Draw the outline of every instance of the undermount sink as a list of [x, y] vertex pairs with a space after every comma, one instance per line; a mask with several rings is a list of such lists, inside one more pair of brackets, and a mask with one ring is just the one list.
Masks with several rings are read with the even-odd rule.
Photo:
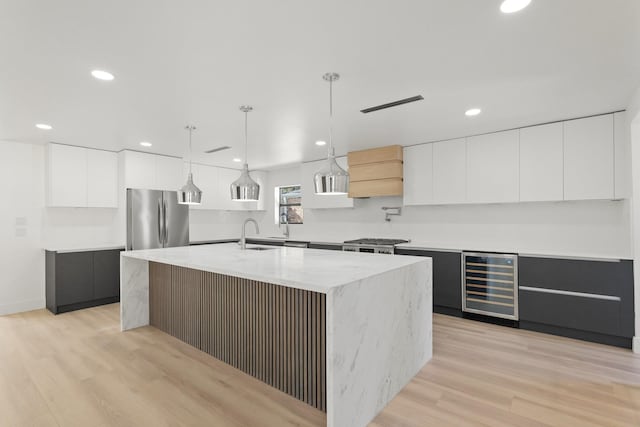
[[271, 250], [277, 249], [279, 247], [247, 247], [246, 250], [254, 250], [258, 251]]

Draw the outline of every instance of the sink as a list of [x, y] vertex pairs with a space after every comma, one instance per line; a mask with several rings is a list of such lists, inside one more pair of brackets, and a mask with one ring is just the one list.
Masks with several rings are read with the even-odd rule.
[[278, 247], [246, 247], [246, 250], [254, 250], [258, 251], [271, 250], [278, 249]]

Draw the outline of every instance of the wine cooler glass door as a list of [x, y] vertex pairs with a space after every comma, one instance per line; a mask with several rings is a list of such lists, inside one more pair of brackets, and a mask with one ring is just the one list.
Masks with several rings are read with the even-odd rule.
[[505, 254], [471, 253], [464, 252], [463, 257], [462, 275], [463, 279], [463, 311], [509, 319], [518, 320], [517, 256]]

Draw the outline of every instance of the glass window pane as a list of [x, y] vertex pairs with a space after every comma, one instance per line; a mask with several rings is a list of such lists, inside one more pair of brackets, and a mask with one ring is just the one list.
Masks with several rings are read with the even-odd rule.
[[279, 190], [278, 210], [279, 216], [279, 223], [283, 224], [287, 223], [292, 224], [303, 224], [303, 209], [301, 205], [302, 201], [301, 192], [301, 187], [297, 185], [295, 186], [280, 187]]
[[289, 224], [302, 224], [303, 222], [303, 208], [300, 206], [291, 206], [287, 207], [287, 219]]

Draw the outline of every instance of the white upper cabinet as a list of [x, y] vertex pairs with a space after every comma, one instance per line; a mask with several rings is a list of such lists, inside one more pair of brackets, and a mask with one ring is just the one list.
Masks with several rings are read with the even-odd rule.
[[48, 144], [48, 201], [47, 205], [51, 207], [87, 207], [87, 148], [55, 144]]
[[156, 183], [155, 179], [156, 171], [155, 172], [156, 165], [154, 155], [132, 151], [124, 151], [123, 157], [124, 165], [124, 184], [125, 188], [142, 189], [152, 189], [156, 188]]
[[403, 202], [404, 206], [413, 205], [420, 205], [431, 204], [433, 201], [433, 144], [423, 144], [404, 148], [403, 159], [404, 159]]
[[556, 201], [563, 200], [563, 122], [530, 127], [520, 129], [520, 201]]
[[176, 191], [184, 185], [183, 178], [183, 159], [171, 157], [125, 150], [123, 158], [124, 164], [124, 184], [125, 188], [165, 190]]
[[118, 204], [117, 196], [118, 170], [117, 154], [113, 152], [50, 143], [47, 147], [47, 207], [94, 207], [117, 208]]
[[268, 175], [266, 171], [252, 171], [251, 174], [252, 177], [260, 186], [259, 200], [251, 206], [251, 210], [263, 211], [266, 210], [266, 203], [267, 185], [267, 181]]
[[[346, 195], [316, 195], [314, 189], [314, 174], [320, 170], [325, 164], [327, 160], [323, 159], [318, 161], [302, 163], [301, 172], [301, 180], [302, 202], [303, 208], [317, 209], [336, 208], [350, 208], [354, 206], [354, 201]], [[339, 166], [348, 171], [348, 166], [347, 157], [337, 157], [336, 160]]]
[[466, 138], [452, 140], [433, 143], [433, 204], [454, 204], [466, 202]]
[[467, 138], [467, 154], [466, 158], [467, 166], [467, 201], [474, 203], [515, 202], [519, 201], [519, 170], [518, 166], [519, 136], [519, 130], [512, 130]]
[[631, 185], [632, 181], [631, 174], [631, 148], [630, 129], [627, 120], [627, 112], [619, 112], [614, 114], [614, 141], [615, 189], [614, 196], [616, 199], [627, 198], [631, 196]]
[[614, 199], [614, 136], [613, 115], [609, 114], [564, 122], [564, 200]]
[[179, 158], [155, 155], [154, 157], [155, 165], [155, 183], [152, 189], [163, 190], [176, 191], [182, 187], [185, 183], [182, 176], [183, 174], [183, 160]]
[[87, 149], [87, 207], [103, 207], [114, 208], [118, 207], [118, 194], [117, 190], [118, 176], [118, 158], [117, 153], [107, 151]]

